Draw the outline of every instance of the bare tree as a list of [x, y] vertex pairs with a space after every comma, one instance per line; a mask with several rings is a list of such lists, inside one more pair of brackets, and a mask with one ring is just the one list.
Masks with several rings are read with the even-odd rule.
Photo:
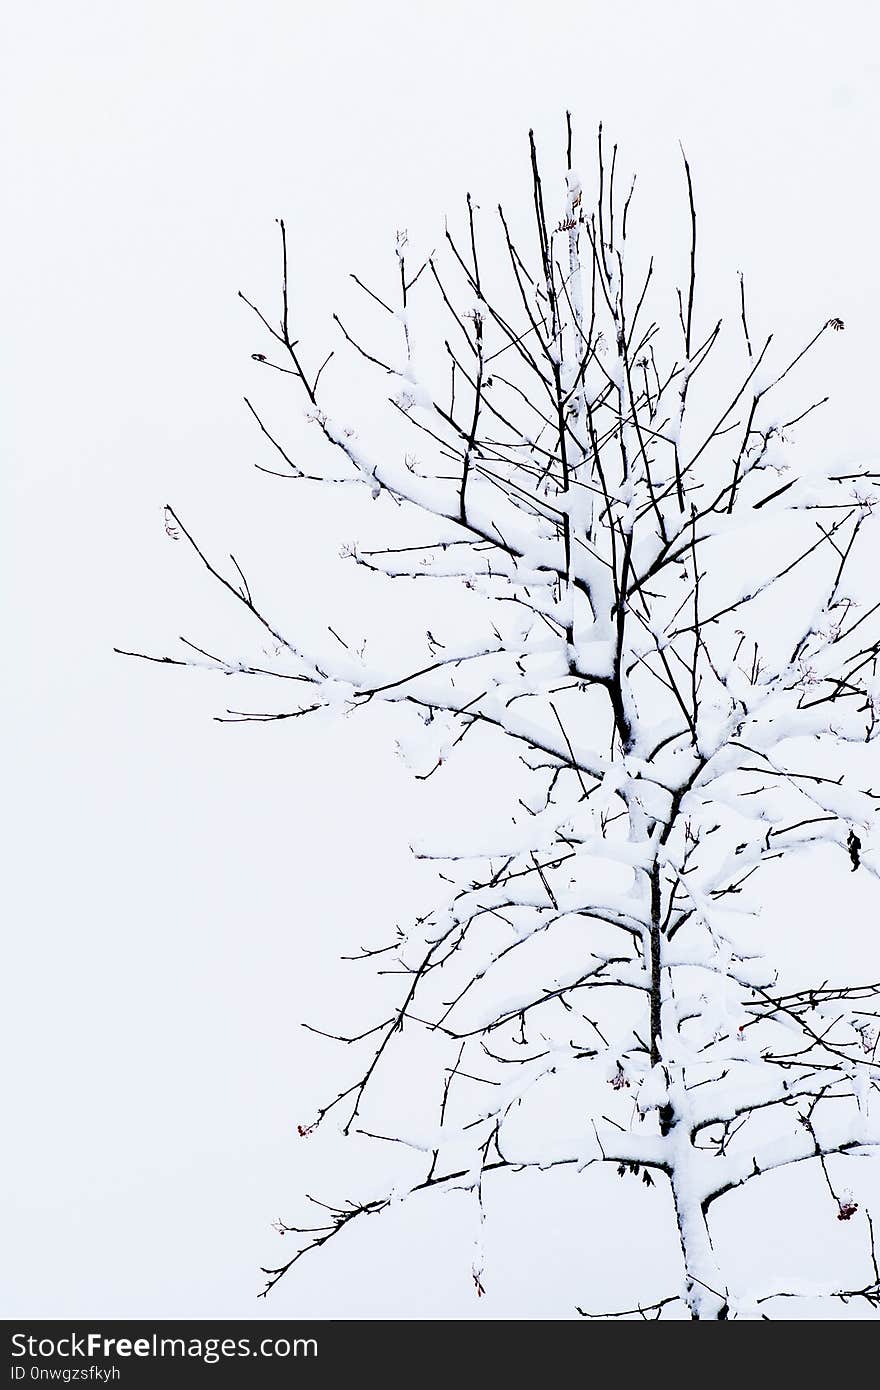
[[[878, 471], [798, 461], [791, 433], [825, 401], [786, 405], [796, 367], [843, 323], [832, 318], [789, 358], [752, 334], [741, 276], [731, 330], [701, 319], [697, 272], [697, 216], [688, 160], [682, 168], [690, 235], [671, 323], [651, 262], [634, 266], [633, 189], [599, 135], [595, 203], [589, 211], [573, 161], [569, 119], [564, 189], [551, 208], [532, 136], [529, 144], [535, 245], [528, 252], [501, 208], [490, 217], [468, 196], [462, 237], [447, 231], [439, 253], [411, 262], [405, 234], [398, 235], [393, 290], [379, 292], [353, 276], [381, 336], [380, 344], [333, 315], [351, 370], [386, 402], [395, 426], [377, 454], [329, 407], [324, 374], [333, 353], [306, 351], [293, 324], [286, 226], [281, 222], [281, 318], [248, 302], [270, 340], [255, 360], [289, 376], [315, 425], [315, 462], [301, 468], [250, 402], [246, 403], [274, 453], [271, 469], [303, 487], [360, 485], [432, 524], [410, 544], [350, 551], [350, 561], [375, 575], [467, 591], [476, 639], [442, 628], [443, 598], [421, 652], [390, 666], [349, 642], [336, 615], [319, 650], [254, 601], [243, 571], [217, 566], [171, 506], [165, 524], [274, 641], [277, 659], [257, 664], [194, 647], [154, 660], [282, 682], [287, 699], [271, 712], [228, 710], [227, 720], [297, 720], [330, 704], [351, 712], [385, 701], [420, 735], [406, 755], [424, 780], [489, 748], [509, 751], [521, 770], [523, 794], [481, 837], [416, 849], [442, 862], [437, 898], [413, 924], [363, 956], [404, 976], [398, 1003], [367, 1032], [331, 1031], [356, 1059], [347, 1083], [301, 1132], [327, 1121], [424, 1154], [405, 1195], [466, 1187], [482, 1205], [484, 1184], [501, 1172], [610, 1164], [669, 1195], [678, 1227], [682, 1284], [626, 1311], [581, 1310], [585, 1316], [726, 1318], [783, 1315], [787, 1299], [808, 1294], [880, 1307], [880, 1280], [869, 1217], [841, 1186], [841, 1164], [878, 1154], [878, 983], [790, 983], [773, 963], [773, 922], [760, 921], [756, 882], [770, 863], [830, 846], [849, 870], [877, 875], [880, 862], [867, 843], [879, 794], [841, 774], [830, 753], [876, 735], [880, 604], [853, 593], [848, 577], [880, 492]], [[865, 1222], [865, 1269], [849, 1288], [782, 1282], [734, 1290], [712, 1246], [712, 1211], [772, 1170], [807, 1162], [822, 1168], [834, 1219]], [[444, 1050], [434, 1129], [416, 1134], [404, 1110], [393, 1134], [372, 1130], [367, 1109], [377, 1071], [422, 1031]], [[392, 1200], [390, 1194], [316, 1208], [315, 1225], [278, 1227], [297, 1241], [293, 1257], [267, 1271], [267, 1294], [301, 1257]], [[529, 1120], [549, 1085], [569, 1139]]]

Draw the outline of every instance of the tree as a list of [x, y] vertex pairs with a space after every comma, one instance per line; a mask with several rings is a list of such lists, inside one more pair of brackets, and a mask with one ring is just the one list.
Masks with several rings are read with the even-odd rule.
[[[436, 587], [442, 598], [420, 654], [382, 665], [347, 641], [336, 615], [319, 650], [255, 603], [243, 572], [220, 569], [169, 505], [165, 525], [276, 644], [269, 665], [198, 649], [147, 659], [279, 682], [292, 698], [270, 712], [227, 711], [228, 720], [298, 720], [329, 705], [352, 711], [386, 702], [399, 712], [414, 773], [426, 781], [469, 758], [510, 756], [521, 773], [522, 793], [477, 839], [415, 849], [442, 862], [437, 898], [413, 924], [363, 956], [404, 975], [394, 1011], [363, 1033], [333, 1032], [357, 1059], [349, 1083], [300, 1132], [326, 1122], [412, 1147], [424, 1160], [406, 1192], [465, 1186], [478, 1197], [498, 1172], [610, 1164], [669, 1195], [680, 1239], [683, 1283], [652, 1302], [600, 1316], [766, 1317], [805, 1292], [880, 1307], [880, 1283], [870, 1218], [840, 1185], [839, 1165], [876, 1154], [880, 1140], [877, 984], [786, 982], [772, 962], [774, 924], [761, 922], [756, 886], [772, 863], [829, 848], [852, 870], [876, 876], [880, 862], [868, 845], [879, 793], [838, 771], [839, 750], [877, 734], [880, 602], [864, 603], [848, 581], [880, 492], [876, 470], [800, 461], [792, 433], [827, 400], [787, 405], [796, 367], [844, 324], [831, 318], [789, 359], [752, 336], [741, 275], [732, 329], [700, 322], [696, 210], [689, 162], [682, 164], [690, 223], [685, 276], [670, 315], [650, 262], [639, 266], [631, 223], [635, 179], [622, 193], [616, 146], [609, 158], [599, 130], [595, 203], [590, 212], [573, 161], [569, 118], [563, 199], [549, 209], [533, 136], [529, 138], [535, 250], [527, 253], [500, 206], [496, 223], [468, 196], [463, 237], [446, 232], [441, 252], [411, 263], [406, 235], [398, 234], [393, 295], [354, 280], [384, 339], [379, 346], [333, 315], [355, 380], [386, 400], [392, 424], [377, 453], [327, 404], [325, 370], [334, 354], [310, 356], [294, 328], [285, 223], [281, 222], [281, 321], [245, 299], [271, 340], [256, 360], [292, 379], [317, 433], [314, 464], [300, 468], [248, 400], [282, 477], [334, 488], [359, 484], [415, 521], [411, 544], [349, 551], [351, 562], [374, 575]], [[865, 1221], [866, 1272], [849, 1287], [806, 1288], [790, 1281], [736, 1291], [712, 1247], [712, 1212], [772, 1170], [812, 1161], [822, 1169], [835, 1219]], [[390, 1055], [423, 1033], [443, 1052], [433, 1131], [376, 1134], [368, 1124], [371, 1087]], [[393, 1198], [317, 1206], [316, 1225], [278, 1227], [298, 1241], [293, 1256], [267, 1273], [266, 1294], [299, 1259]], [[452, 589], [468, 600], [473, 634], [439, 626]], [[567, 1140], [531, 1119], [549, 1088]]]

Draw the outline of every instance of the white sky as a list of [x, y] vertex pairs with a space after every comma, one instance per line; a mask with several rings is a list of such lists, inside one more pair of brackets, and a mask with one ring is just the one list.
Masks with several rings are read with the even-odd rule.
[[[265, 347], [235, 296], [239, 287], [268, 299], [276, 288], [276, 216], [287, 218], [300, 269], [298, 311], [323, 345], [349, 268], [371, 273], [389, 253], [398, 226], [429, 249], [468, 188], [488, 203], [527, 204], [525, 132], [532, 124], [549, 154], [570, 106], [586, 148], [599, 118], [643, 183], [641, 211], [672, 254], [683, 209], [677, 140], [683, 140], [695, 175], [707, 299], [727, 297], [742, 267], [757, 321], [795, 347], [831, 314], [847, 321], [821, 368], [835, 403], [811, 439], [847, 458], [877, 452], [876, 367], [880, 26], [873, 2], [620, 3], [306, 3], [33, 0], [5, 8], [2, 22], [4, 467], [6, 868], [7, 936], [3, 1012], [7, 1069], [3, 1315], [58, 1316], [567, 1316], [575, 1302], [633, 1296], [632, 1258], [616, 1216], [598, 1219], [620, 1196], [613, 1177], [548, 1191], [531, 1181], [498, 1215], [488, 1242], [487, 1298], [477, 1304], [469, 1280], [472, 1220], [456, 1199], [343, 1238], [257, 1304], [258, 1264], [284, 1255], [268, 1221], [298, 1215], [302, 1188], [343, 1173], [332, 1146], [299, 1142], [294, 1126], [312, 1113], [329, 1053], [306, 1044], [299, 1020], [337, 1018], [353, 985], [335, 964], [336, 942], [376, 938], [426, 890], [405, 849], [418, 802], [377, 725], [368, 744], [356, 725], [229, 729], [210, 722], [230, 693], [212, 678], [156, 670], [112, 656], [113, 643], [170, 652], [176, 636], [223, 632], [229, 615], [161, 525], [167, 500], [223, 555], [232, 548], [292, 622], [302, 609], [348, 602], [335, 552], [368, 511], [342, 518], [252, 470], [265, 456], [240, 398], [264, 386], [248, 355]], [[826, 945], [832, 890], [817, 877], [796, 913], [803, 951]], [[766, 1240], [783, 1262], [800, 1259], [797, 1231], [780, 1226]], [[646, 1211], [643, 1238], [651, 1249], [668, 1234], [657, 1205]], [[829, 1233], [828, 1265], [848, 1252], [842, 1227]]]

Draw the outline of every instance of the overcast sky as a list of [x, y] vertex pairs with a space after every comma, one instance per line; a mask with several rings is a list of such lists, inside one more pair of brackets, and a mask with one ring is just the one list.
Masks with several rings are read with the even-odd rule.
[[[318, 1256], [259, 1305], [257, 1266], [284, 1253], [269, 1221], [299, 1215], [298, 1198], [320, 1171], [344, 1172], [330, 1148], [298, 1140], [295, 1125], [315, 1110], [326, 1053], [307, 1045], [298, 1024], [363, 987], [334, 964], [337, 943], [381, 937], [394, 917], [424, 902], [426, 882], [407, 857], [408, 832], [420, 806], [380, 726], [229, 728], [210, 722], [230, 696], [215, 677], [159, 670], [112, 656], [113, 644], [170, 651], [177, 636], [221, 633], [230, 615], [161, 523], [168, 500], [224, 555], [232, 548], [292, 622], [314, 603], [348, 602], [337, 549], [364, 517], [285, 493], [252, 467], [262, 447], [240, 398], [263, 387], [249, 355], [265, 346], [236, 296], [239, 287], [269, 299], [277, 285], [275, 217], [288, 219], [297, 266], [297, 313], [323, 343], [349, 268], [378, 273], [399, 227], [429, 250], [465, 194], [527, 206], [526, 131], [557, 153], [567, 107], [587, 143], [599, 119], [642, 181], [642, 216], [670, 249], [684, 219], [678, 141], [685, 143], [697, 187], [707, 299], [721, 301], [745, 270], [757, 322], [795, 345], [833, 314], [848, 325], [820, 366], [834, 406], [812, 439], [846, 459], [880, 452], [876, 404], [879, 22], [871, 0], [740, 0], [736, 3], [499, 3], [272, 3], [268, 0], [35, 0], [3, 9], [3, 488], [6, 925], [3, 1018], [6, 1060], [3, 1313], [36, 1316], [561, 1316], [592, 1292], [627, 1295], [632, 1262], [614, 1220], [598, 1220], [608, 1184], [545, 1191], [532, 1179], [496, 1220], [487, 1250], [487, 1299], [477, 1304], [470, 1282], [470, 1214], [455, 1200], [411, 1219], [399, 1211]], [[797, 915], [804, 949], [820, 955], [834, 898], [819, 873]], [[798, 1259], [797, 1231], [782, 1227], [767, 1234], [771, 1254]], [[654, 1250], [668, 1234], [663, 1214], [645, 1209], [643, 1239]]]

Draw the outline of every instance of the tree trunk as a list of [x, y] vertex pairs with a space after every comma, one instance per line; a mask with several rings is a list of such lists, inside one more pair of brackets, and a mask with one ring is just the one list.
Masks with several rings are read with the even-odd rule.
[[[674, 1168], [671, 1175], [671, 1184], [685, 1273], [684, 1298], [693, 1320], [726, 1320], [728, 1316], [728, 1303], [723, 1280], [716, 1258], [706, 1218], [698, 1199], [693, 1195], [688, 1176], [688, 1164], [686, 1156], [683, 1162]], [[682, 1135], [682, 1142], [690, 1148], [690, 1136]]]

